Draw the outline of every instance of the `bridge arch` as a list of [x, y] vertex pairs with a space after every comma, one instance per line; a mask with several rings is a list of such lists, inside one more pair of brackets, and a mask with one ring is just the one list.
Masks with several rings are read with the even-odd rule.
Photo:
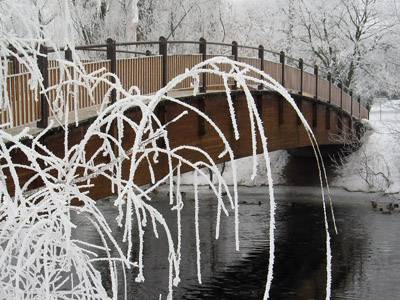
[[[284, 100], [282, 96], [274, 92], [254, 90], [253, 95], [257, 104], [258, 111], [263, 120], [263, 125], [268, 141], [268, 147], [270, 151], [311, 146], [310, 140], [294, 109]], [[236, 158], [252, 156], [252, 145], [249, 115], [247, 110], [246, 95], [241, 91], [236, 91], [232, 93], [240, 139], [235, 139], [225, 93], [221, 92], [214, 92], [204, 93], [196, 96], [190, 95], [179, 97], [184, 101], [204, 112], [210, 119], [214, 121], [228, 139]], [[294, 95], [297, 103], [306, 119], [311, 126], [319, 145], [337, 145], [346, 140], [350, 140], [353, 135], [360, 131], [362, 125], [348, 114], [324, 102], [302, 96]], [[228, 156], [218, 158], [224, 147], [217, 132], [202, 118], [194, 112], [189, 112], [177, 122], [168, 125], [168, 135], [171, 148], [183, 145], [199, 147], [205, 151], [218, 163], [229, 160]], [[54, 129], [41, 138], [41, 142], [56, 156], [63, 157], [63, 148], [64, 130]], [[185, 108], [174, 103], [164, 102], [155, 109], [159, 120], [165, 124], [182, 114]], [[97, 200], [109, 196], [112, 192], [109, 179], [99, 176], [91, 181], [95, 188], [91, 189], [90, 196]], [[82, 121], [78, 127], [72, 126], [69, 134], [70, 146], [79, 143], [84, 137], [94, 118]], [[141, 185], [150, 183], [151, 179], [148, 162], [142, 162], [137, 171], [140, 176], [135, 176], [135, 184]], [[169, 171], [167, 158], [161, 155], [153, 171], [156, 178], [159, 179], [167, 175]], [[190, 161], [194, 162], [205, 159], [199, 152], [184, 150], [179, 153]], [[135, 133], [128, 130], [124, 132], [123, 149], [130, 149], [135, 138]], [[87, 153], [94, 153], [101, 145], [101, 139], [91, 139], [86, 148]], [[133, 120], [139, 120], [141, 116], [140, 110], [133, 109], [126, 113], [126, 117]], [[21, 169], [19, 176], [22, 183], [27, 182], [32, 175], [29, 171]], [[17, 163], [28, 164], [27, 158], [22, 156], [20, 152], [16, 151], [13, 158]], [[32, 188], [39, 188], [42, 183], [38, 180], [31, 184]], [[129, 162], [122, 167], [125, 174], [129, 174]], [[110, 163], [105, 156], [103, 160], [96, 163]], [[183, 166], [182, 173], [193, 169]], [[258, 145], [257, 152], [262, 153], [262, 147]]]

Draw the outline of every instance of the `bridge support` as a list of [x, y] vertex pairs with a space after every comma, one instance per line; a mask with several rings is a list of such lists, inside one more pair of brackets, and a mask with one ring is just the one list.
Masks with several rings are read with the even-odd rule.
[[312, 126], [313, 128], [317, 127], [317, 118], [318, 114], [317, 113], [318, 107], [316, 102], [315, 101], [312, 105]]
[[[162, 126], [166, 124], [167, 120], [167, 113], [166, 102], [162, 102], [157, 106], [156, 111], [156, 113], [157, 117], [160, 122]], [[160, 136], [157, 140], [157, 146], [165, 150], [166, 146], [164, 139], [161, 137]]]
[[338, 135], [342, 135], [343, 131], [343, 118], [341, 113], [339, 111], [338, 116], [337, 129], [337, 133]]
[[263, 120], [263, 116], [262, 118], [263, 112], [263, 95], [261, 94], [257, 94], [255, 98], [256, 102], [257, 111], [261, 118], [261, 120]]
[[[296, 98], [295, 101], [297, 106], [300, 111], [301, 113], [302, 111], [302, 102], [301, 98]], [[299, 116], [297, 116], [297, 124], [298, 126], [302, 124], [301, 120]]]
[[279, 97], [279, 108], [278, 113], [279, 125], [281, 125], [285, 122], [284, 121], [283, 104], [285, 100], [284, 101], [283, 97]]
[[326, 127], [325, 125], [326, 130], [330, 130], [331, 126], [330, 124], [331, 110], [329, 107], [326, 107]]
[[[198, 116], [198, 136], [201, 137], [205, 136], [206, 134], [206, 122], [204, 118], [199, 115]], [[201, 112], [206, 113], [206, 110], [205, 97], [200, 97], [198, 100], [198, 108]]]

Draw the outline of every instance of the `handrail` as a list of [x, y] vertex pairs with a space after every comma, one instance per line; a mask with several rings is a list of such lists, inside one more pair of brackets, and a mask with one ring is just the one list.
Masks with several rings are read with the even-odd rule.
[[[315, 98], [319, 98], [320, 80], [324, 80], [328, 82], [329, 96], [324, 96], [328, 102], [332, 102], [333, 92], [332, 87], [338, 88], [340, 92], [340, 107], [343, 108], [343, 99], [346, 97], [351, 99], [349, 112], [353, 115], [354, 111], [353, 106], [353, 101], [359, 104], [359, 118], [362, 104], [359, 97], [353, 96], [353, 92], [340, 81], [332, 77], [328, 71], [320, 68], [316, 65], [308, 64], [301, 59], [297, 59], [286, 55], [282, 50], [280, 53], [266, 49], [261, 45], [257, 47], [244, 45], [240, 45], [235, 42], [229, 43], [216, 42], [212, 41], [209, 42], [204, 39], [198, 41], [170, 40], [160, 37], [159, 41], [148, 41], [116, 42], [112, 39], [108, 39], [106, 44], [96, 44], [76, 46], [74, 50], [81, 51], [90, 51], [103, 52], [107, 53], [107, 58], [111, 64], [111, 68], [110, 72], [117, 74], [116, 66], [118, 53], [141, 55], [149, 56], [153, 54], [148, 49], [146, 52], [121, 49], [121, 47], [132, 46], [145, 46], [158, 45], [159, 49], [156, 55], [161, 56], [162, 73], [162, 87], [167, 84], [169, 75], [168, 60], [170, 54], [168, 51], [168, 45], [174, 44], [193, 45], [199, 45], [199, 51], [195, 54], [202, 54], [201, 60], [204, 61], [207, 57], [207, 46], [219, 46], [226, 47], [234, 58], [238, 60], [246, 61], [247, 58], [240, 56], [240, 49], [255, 50], [254, 60], [256, 58], [259, 62], [257, 67], [263, 70], [265, 63], [280, 64], [280, 78], [276, 78], [282, 85], [286, 86], [286, 73], [295, 71], [300, 72], [299, 79], [300, 81], [298, 89], [299, 94], [307, 93], [304, 84], [311, 86], [310, 80], [315, 80], [312, 88]], [[65, 57], [72, 61], [71, 51], [66, 48], [56, 49], [44, 46], [40, 49], [46, 49], [45, 58], [41, 65], [49, 64], [46, 54], [58, 51], [65, 51]], [[205, 92], [207, 88], [207, 76], [204, 72], [202, 79], [202, 84], [201, 91]], [[271, 54], [277, 57], [277, 62], [264, 60], [264, 54]], [[114, 102], [116, 97], [115, 92], [111, 92], [111, 102]], [[38, 124], [42, 126], [48, 125], [42, 118]], [[41, 70], [46, 73], [50, 70], [42, 66]], [[305, 68], [313, 70], [312, 73], [305, 71]], [[11, 63], [15, 63], [15, 58], [11, 57]], [[40, 110], [45, 112], [48, 108], [44, 107]], [[234, 81], [232, 88], [234, 90], [236, 86]], [[15, 55], [21, 55], [16, 52]]]
[[158, 44], [161, 42], [159, 41], [136, 41], [132, 42], [122, 42], [116, 43], [116, 46], [130, 46], [141, 45], [145, 45]]
[[168, 41], [167, 39], [167, 44], [200, 44], [200, 41], [190, 41], [180, 40], [176, 40]]

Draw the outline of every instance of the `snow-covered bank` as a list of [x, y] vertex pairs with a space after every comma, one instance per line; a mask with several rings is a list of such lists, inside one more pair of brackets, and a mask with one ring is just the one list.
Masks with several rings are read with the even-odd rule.
[[[252, 157], [247, 157], [236, 160], [236, 167], [238, 171], [237, 178], [237, 184], [241, 186], [260, 186], [268, 184], [268, 179], [267, 172], [263, 156], [258, 154], [258, 165], [257, 174], [254, 180], [251, 179], [252, 173]], [[277, 185], [287, 183], [283, 174], [283, 170], [288, 161], [289, 154], [284, 150], [278, 150], [270, 153], [273, 183]], [[229, 163], [219, 165], [219, 169], [223, 172], [223, 177], [228, 185], [232, 185], [234, 184], [232, 176], [232, 167], [230, 161]], [[192, 185], [194, 180], [194, 172], [190, 172], [183, 175], [181, 179], [181, 184], [185, 184]], [[207, 181], [203, 178], [198, 178], [198, 184], [203, 185], [208, 185]]]
[[363, 120], [366, 127], [366, 133], [362, 139], [362, 146], [352, 154], [345, 158], [343, 166], [338, 169], [338, 175], [332, 183], [333, 186], [342, 187], [350, 191], [377, 192], [392, 194], [396, 194], [400, 193], [400, 155], [399, 150], [400, 128], [400, 101], [386, 101], [388, 102], [374, 104], [371, 109], [370, 120]]

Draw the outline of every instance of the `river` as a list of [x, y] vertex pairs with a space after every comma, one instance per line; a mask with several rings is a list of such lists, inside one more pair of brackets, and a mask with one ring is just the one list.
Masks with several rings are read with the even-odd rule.
[[[268, 237], [269, 208], [266, 187], [242, 188], [240, 190], [240, 253], [235, 250], [233, 216], [222, 218], [220, 239], [215, 241], [216, 213], [216, 202], [207, 188], [203, 190], [199, 205], [200, 211], [201, 260], [202, 285], [197, 282], [195, 230], [194, 223], [194, 204], [193, 195], [188, 191], [184, 198], [182, 246], [181, 284], [174, 289], [174, 299], [262, 299], [267, 274], [269, 242]], [[377, 195], [358, 193], [349, 193], [339, 189], [333, 189], [334, 209], [339, 235], [334, 234], [331, 221], [332, 273], [332, 299], [400, 299], [400, 255], [398, 251], [400, 247], [400, 212], [395, 211], [391, 214], [383, 214], [377, 209], [372, 208], [370, 200], [376, 199]], [[325, 235], [322, 204], [318, 188], [312, 187], [274, 187], [277, 199], [276, 226], [276, 255], [273, 285], [271, 290], [270, 299], [325, 299], [326, 272]], [[136, 270], [128, 271], [128, 299], [159, 299], [159, 295], [166, 299], [168, 288], [168, 254], [165, 237], [159, 228], [160, 238], [155, 238], [150, 224], [145, 235], [144, 283], [135, 283]], [[98, 234], [84, 219], [74, 215], [73, 221], [78, 225], [77, 237], [89, 242], [98, 243]], [[153, 200], [155, 207], [163, 214], [173, 231], [175, 216], [170, 210], [166, 192], [160, 192]], [[97, 203], [110, 223], [117, 239], [121, 238], [123, 230], [115, 225], [116, 212], [111, 200], [104, 200]], [[102, 271], [105, 287], [110, 287], [106, 264], [97, 266]], [[137, 246], [132, 254], [137, 256]]]

